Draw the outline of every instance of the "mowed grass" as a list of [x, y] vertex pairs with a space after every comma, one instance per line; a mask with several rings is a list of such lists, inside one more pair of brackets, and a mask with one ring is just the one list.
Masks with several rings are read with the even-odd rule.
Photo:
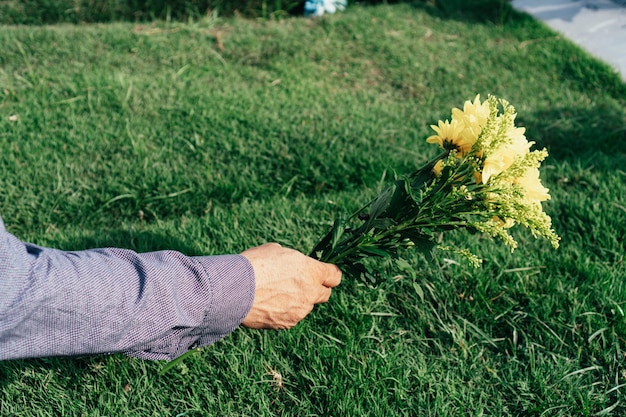
[[369, 283], [347, 277], [330, 299], [290, 332], [266, 332], [241, 329], [161, 375], [165, 363], [141, 361], [119, 355], [1, 362], [0, 367], [0, 416], [358, 416], [581, 416], [626, 414], [626, 300], [624, 254], [626, 224], [626, 85], [606, 66], [528, 17], [509, 11], [493, 21], [477, 21], [462, 15], [448, 16], [409, 4], [350, 8], [343, 13], [314, 20], [291, 18], [279, 21], [209, 18], [197, 22], [0, 28], [0, 209], [8, 230], [26, 241], [69, 250], [118, 245], [141, 251], [176, 249], [190, 255], [234, 253], [270, 240], [307, 252], [337, 214], [357, 209], [395, 172], [404, 173], [438, 151], [424, 142], [433, 123], [476, 94], [501, 96], [513, 103], [530, 140], [551, 151], [541, 173], [553, 199], [544, 205], [563, 241], [558, 250], [519, 231], [520, 247], [513, 253], [483, 236], [460, 234], [445, 238], [469, 248], [486, 260], [479, 270], [440, 253], [430, 262], [412, 252], [398, 265], [380, 262], [379, 282]]

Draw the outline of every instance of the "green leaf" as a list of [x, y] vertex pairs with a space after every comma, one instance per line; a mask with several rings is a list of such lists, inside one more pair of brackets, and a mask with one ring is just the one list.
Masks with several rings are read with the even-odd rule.
[[422, 239], [415, 239], [417, 240], [412, 240], [415, 245], [415, 248], [425, 255], [426, 259], [430, 261], [433, 257], [433, 253], [436, 246], [436, 243], [430, 240]]
[[395, 182], [394, 186], [395, 188], [387, 207], [384, 213], [387, 217], [393, 218], [397, 218], [399, 212], [406, 210], [407, 200], [410, 188], [409, 182], [407, 178], [400, 178]]
[[315, 259], [322, 260], [324, 254], [330, 250], [329, 244], [330, 245], [333, 234], [333, 229], [331, 229], [317, 244], [311, 252], [309, 256]]
[[332, 231], [331, 248], [333, 249], [336, 247], [344, 233], [345, 229], [345, 221], [342, 217], [338, 217], [334, 222]]
[[191, 349], [186, 352], [180, 356], [165, 364], [163, 368], [159, 371], [159, 375], [163, 375], [165, 374], [175, 367], [181, 364], [187, 358], [200, 352], [200, 349]]
[[421, 230], [417, 229], [406, 229], [402, 230], [400, 234], [403, 239], [407, 239], [411, 240], [414, 244], [418, 244], [422, 241], [430, 241], [434, 238], [429, 234], [425, 233]]
[[342, 271], [344, 275], [349, 277], [356, 278], [360, 278], [366, 275], [368, 271], [364, 264], [360, 262], [356, 262], [352, 261], [354, 262], [349, 262], [338, 265]]
[[362, 252], [375, 256], [384, 257], [382, 258], [387, 258], [392, 256], [392, 254], [387, 251], [384, 250], [377, 247], [371, 246], [363, 246], [359, 248]]
[[420, 299], [423, 304], [424, 302], [424, 292], [421, 286], [415, 282], [413, 282], [413, 287], [415, 291]]
[[372, 202], [369, 215], [371, 221], [382, 213], [386, 211], [397, 188], [397, 184], [392, 184], [381, 192], [377, 198]]
[[390, 218], [379, 218], [375, 219], [370, 222], [370, 226], [371, 228], [375, 228], [383, 230], [385, 230], [389, 228], [395, 224], [394, 220]]
[[424, 187], [428, 182], [434, 178], [434, 175], [432, 170], [436, 162], [443, 158], [436, 158], [428, 164], [411, 174], [410, 173], [409, 179], [410, 187], [413, 189], [420, 189]]

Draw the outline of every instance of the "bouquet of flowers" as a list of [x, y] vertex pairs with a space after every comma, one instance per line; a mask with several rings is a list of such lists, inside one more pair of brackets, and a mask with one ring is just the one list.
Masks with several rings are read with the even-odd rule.
[[518, 224], [530, 230], [533, 236], [546, 238], [557, 249], [560, 239], [552, 229], [550, 216], [543, 212], [541, 203], [551, 197], [539, 179], [539, 166], [548, 154], [546, 150], [529, 150], [534, 143], [526, 140], [524, 128], [515, 126], [515, 109], [507, 101], [491, 96], [483, 103], [477, 95], [474, 101], [466, 101], [462, 109], [454, 108], [450, 119], [431, 126], [436, 134], [426, 139], [428, 143], [439, 145], [441, 153], [410, 174], [398, 177], [376, 197], [348, 218], [337, 217], [329, 231], [313, 249], [311, 256], [322, 261], [336, 264], [349, 275], [368, 274], [367, 261], [369, 257], [398, 257], [400, 250], [413, 247], [428, 254], [435, 248], [457, 252], [477, 267], [482, 261], [467, 249], [450, 247], [440, 243], [443, 232], [461, 229], [484, 233], [501, 240], [513, 250], [518, 245], [508, 230]]

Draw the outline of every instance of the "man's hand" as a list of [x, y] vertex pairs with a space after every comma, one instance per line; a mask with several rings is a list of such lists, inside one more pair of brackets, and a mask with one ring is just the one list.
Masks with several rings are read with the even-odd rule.
[[249, 260], [254, 270], [256, 283], [256, 290], [252, 308], [242, 324], [249, 328], [290, 329], [312, 311], [314, 304], [326, 302], [330, 297], [331, 289], [340, 283], [342, 274], [338, 267], [315, 260], [295, 250], [284, 248], [276, 243], [270, 243], [244, 251], [242, 255]]

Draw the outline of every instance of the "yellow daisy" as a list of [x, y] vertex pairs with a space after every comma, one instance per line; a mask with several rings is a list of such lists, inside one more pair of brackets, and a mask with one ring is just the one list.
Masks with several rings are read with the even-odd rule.
[[437, 125], [431, 125], [431, 128], [438, 134], [430, 136], [426, 140], [427, 142], [433, 144], [438, 144], [441, 148], [450, 150], [451, 149], [455, 149], [462, 153], [467, 152], [474, 143], [468, 145], [467, 137], [463, 134], [465, 127], [461, 121], [454, 119], [450, 121], [446, 120], [445, 122], [440, 120]]
[[426, 139], [428, 143], [437, 144], [444, 149], [448, 149], [447, 146], [453, 145], [458, 141], [464, 126], [460, 121], [454, 119], [451, 121], [446, 120], [445, 122], [440, 120], [437, 125], [431, 125], [431, 128], [438, 134], [429, 137]]

